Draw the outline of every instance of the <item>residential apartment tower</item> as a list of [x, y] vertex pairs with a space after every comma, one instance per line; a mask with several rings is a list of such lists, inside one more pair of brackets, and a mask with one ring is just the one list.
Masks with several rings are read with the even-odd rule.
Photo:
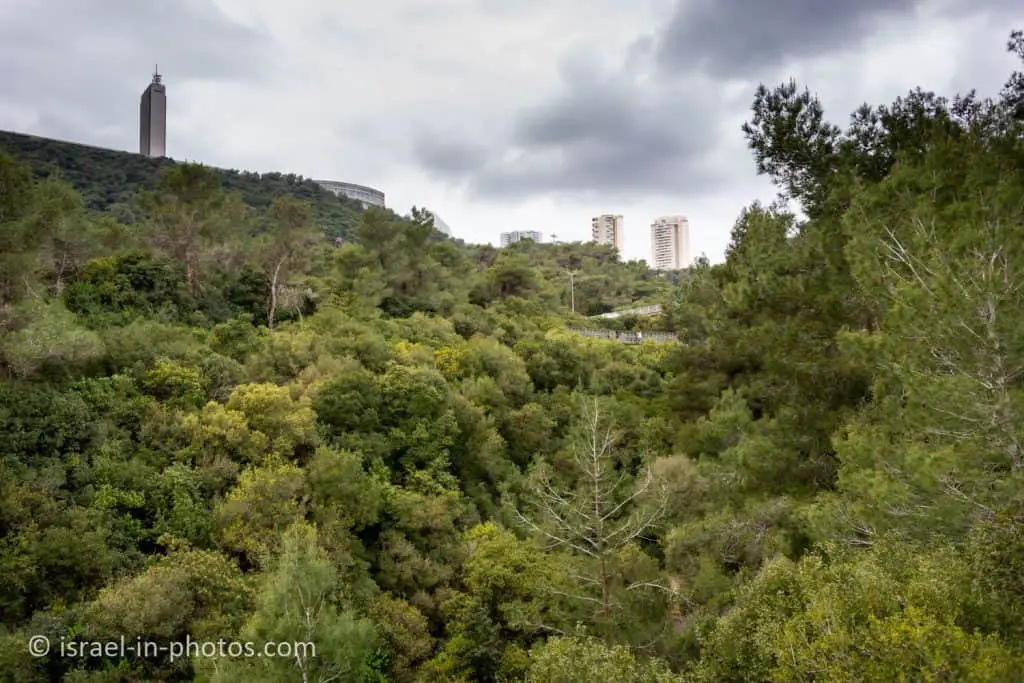
[[622, 245], [623, 215], [614, 215], [606, 214], [592, 218], [592, 241], [598, 244], [613, 246], [615, 250], [621, 253]]
[[682, 215], [661, 217], [654, 220], [651, 225], [651, 259], [650, 266], [656, 270], [676, 270], [690, 266], [690, 245], [688, 220]]

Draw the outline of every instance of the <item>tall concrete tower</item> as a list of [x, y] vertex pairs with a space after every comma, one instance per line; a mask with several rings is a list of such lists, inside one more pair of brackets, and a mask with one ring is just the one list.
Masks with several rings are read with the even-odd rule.
[[605, 214], [592, 219], [592, 242], [599, 244], [612, 246], [617, 251], [621, 253], [622, 245], [623, 219], [622, 215]]
[[651, 223], [651, 260], [650, 265], [657, 270], [676, 270], [690, 266], [690, 237], [688, 220], [684, 215], [658, 217]]
[[156, 67], [151, 83], [142, 94], [140, 108], [140, 154], [151, 157], [164, 157], [166, 153], [166, 90], [161, 81], [161, 76]]

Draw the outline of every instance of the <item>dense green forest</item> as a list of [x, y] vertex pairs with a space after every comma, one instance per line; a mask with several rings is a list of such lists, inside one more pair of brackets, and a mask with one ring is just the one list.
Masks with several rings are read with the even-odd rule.
[[[93, 197], [106, 182], [123, 194], [126, 181], [94, 157], [87, 181], [38, 173], [39, 154], [0, 157], [0, 677], [19, 682], [220, 681], [622, 681], [627, 683], [741, 681], [1018, 681], [1024, 679], [1024, 507], [1022, 476], [1024, 363], [1024, 75], [1017, 73], [997, 100], [914, 91], [894, 104], [858, 109], [845, 131], [827, 122], [817, 98], [792, 82], [758, 90], [745, 134], [758, 168], [778, 185], [785, 202], [747, 207], [736, 221], [724, 264], [699, 263], [682, 278], [664, 278], [595, 244], [519, 245], [501, 251], [438, 239], [424, 213], [363, 212], [344, 245], [328, 239], [315, 207], [292, 193], [258, 189], [261, 201], [247, 200], [218, 172], [191, 164], [167, 164], [155, 182], [99, 210]], [[642, 324], [675, 331], [683, 343], [626, 345], [572, 334], [583, 318], [637, 301], [662, 301], [665, 315]], [[277, 657], [205, 651], [71, 654], [67, 644], [99, 644], [126, 642], [275, 644]], [[111, 207], [138, 205], [141, 219], [125, 223]], [[1008, 47], [1024, 60], [1024, 39], [1015, 32]]]
[[[146, 220], [145, 208], [138, 203], [139, 191], [156, 189], [162, 171], [174, 166], [176, 162], [166, 158], [152, 158], [136, 154], [93, 147], [10, 132], [0, 131], [0, 152], [15, 156], [30, 167], [38, 180], [55, 175], [70, 184], [81, 196], [85, 206], [92, 210], [104, 211], [124, 224], [134, 224]], [[292, 174], [271, 173], [263, 174], [233, 170], [216, 169], [220, 182], [226, 189], [237, 192], [248, 206], [265, 210], [276, 197], [284, 195], [294, 196], [313, 205], [317, 222], [329, 237], [347, 239], [353, 237], [362, 209], [361, 203], [326, 191], [310, 179]]]

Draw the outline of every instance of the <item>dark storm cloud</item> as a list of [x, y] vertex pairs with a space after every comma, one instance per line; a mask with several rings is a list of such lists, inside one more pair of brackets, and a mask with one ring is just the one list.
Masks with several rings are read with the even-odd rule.
[[856, 44], [883, 21], [911, 13], [920, 0], [716, 0], [680, 0], [670, 20], [658, 34], [657, 58], [661, 69], [670, 72], [700, 70], [718, 77], [748, 77], [780, 65], [784, 60], [812, 57]]
[[466, 183], [472, 193], [485, 197], [520, 197], [529, 195], [626, 196], [641, 191], [649, 195], [701, 191], [721, 180], [706, 161], [719, 137], [715, 92], [696, 97], [697, 90], [676, 88], [644, 88], [626, 74], [604, 75], [569, 64], [563, 71], [564, 93], [553, 101], [524, 111], [518, 118], [508, 138], [498, 140], [490, 152], [452, 140], [418, 144], [415, 157], [423, 167], [449, 179]]
[[495, 163], [483, 169], [470, 186], [484, 194], [531, 194], [549, 188], [574, 193], [614, 196], [642, 190], [647, 193], [693, 191], [702, 189], [718, 180], [702, 162], [716, 139], [714, 120], [700, 102], [688, 101], [684, 93], [646, 93], [640, 88], [610, 83], [586, 81], [572, 84], [563, 98], [523, 115], [515, 129], [512, 141], [514, 147], [524, 151], [519, 163]]
[[423, 134], [414, 143], [413, 155], [417, 163], [442, 175], [449, 176], [460, 176], [478, 169], [487, 161], [488, 151], [484, 146], [447, 139], [440, 135], [434, 134]]
[[46, 113], [45, 134], [56, 137], [131, 147], [135, 144], [139, 96], [149, 81], [155, 64], [160, 63], [173, 107], [174, 84], [197, 79], [257, 79], [267, 67], [271, 44], [267, 36], [229, 20], [210, 0], [177, 0], [173, 2], [154, 2], [146, 0], [49, 0], [38, 2], [26, 1], [0, 5], [0, 63], [4, 72], [0, 81], [0, 100], [17, 107]]
[[[723, 151], [731, 153], [741, 144], [737, 121], [749, 105], [751, 95], [726, 97], [723, 85], [777, 79], [786, 60], [808, 59], [854, 46], [892, 19], [909, 16], [923, 0], [682, 0], [656, 29], [632, 42], [624, 52], [621, 69], [601, 78], [577, 62], [564, 69], [562, 93], [552, 100], [521, 113], [508, 137], [493, 136], [486, 155], [478, 147], [464, 148], [458, 137], [433, 144], [431, 155], [420, 152], [416, 158], [425, 169], [462, 184], [480, 196], [560, 195], [565, 196], [687, 194], [703, 192], [722, 183]], [[941, 13], [949, 17], [978, 15], [1020, 0], [934, 0]], [[750, 159], [736, 155], [736, 164]]]

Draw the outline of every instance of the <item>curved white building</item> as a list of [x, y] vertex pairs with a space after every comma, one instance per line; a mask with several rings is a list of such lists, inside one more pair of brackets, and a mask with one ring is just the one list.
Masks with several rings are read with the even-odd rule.
[[374, 188], [357, 184], [337, 181], [325, 180], [315, 180], [313, 181], [326, 190], [331, 192], [338, 196], [344, 196], [362, 202], [364, 207], [373, 206], [381, 208], [385, 208], [385, 196], [384, 192]]
[[452, 236], [451, 228], [434, 212], [428, 209], [426, 211], [430, 214], [433, 219], [433, 224], [435, 229], [448, 236]]

